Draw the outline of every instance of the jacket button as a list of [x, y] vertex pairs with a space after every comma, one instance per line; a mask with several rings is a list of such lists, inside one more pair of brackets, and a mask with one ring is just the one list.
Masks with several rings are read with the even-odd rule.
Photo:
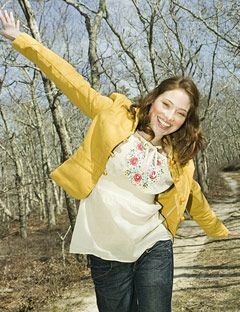
[[181, 196], [180, 201], [181, 204], [184, 203], [185, 199], [186, 198], [182, 197]]
[[175, 182], [179, 182], [180, 178], [178, 177], [176, 177], [175, 180]]
[[179, 218], [181, 219], [180, 220], [181, 222], [185, 220], [185, 217], [183, 216]]

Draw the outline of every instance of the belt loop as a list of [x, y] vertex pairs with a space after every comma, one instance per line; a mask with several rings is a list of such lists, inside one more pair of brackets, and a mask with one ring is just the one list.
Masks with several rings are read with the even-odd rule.
[[91, 264], [90, 257], [87, 253], [87, 268], [91, 268]]

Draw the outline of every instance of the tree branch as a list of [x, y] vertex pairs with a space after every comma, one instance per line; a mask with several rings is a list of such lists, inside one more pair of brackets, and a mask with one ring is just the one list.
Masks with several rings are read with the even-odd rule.
[[229, 39], [224, 36], [224, 34], [219, 33], [219, 32], [208, 24], [202, 17], [197, 15], [187, 8], [179, 4], [174, 1], [171, 2], [173, 3], [177, 6], [183, 10], [187, 12], [191, 15], [196, 19], [202, 22], [206, 27], [207, 28], [216, 35], [224, 41], [235, 48], [239, 49], [240, 47], [240, 45], [232, 40]]

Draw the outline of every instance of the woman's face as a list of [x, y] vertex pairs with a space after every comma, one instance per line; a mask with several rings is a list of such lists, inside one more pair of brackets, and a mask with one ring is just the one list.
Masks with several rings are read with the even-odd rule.
[[164, 136], [172, 133], [178, 130], [183, 124], [186, 119], [187, 115], [190, 108], [190, 99], [188, 95], [184, 89], [175, 89], [173, 90], [167, 91], [161, 94], [153, 103], [151, 107], [149, 112], [150, 120], [150, 125], [155, 134], [156, 138], [160, 139]]

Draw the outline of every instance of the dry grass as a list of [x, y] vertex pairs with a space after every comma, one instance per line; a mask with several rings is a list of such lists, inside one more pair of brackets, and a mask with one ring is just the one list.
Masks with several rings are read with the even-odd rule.
[[81, 280], [90, 278], [89, 273], [84, 258], [81, 264], [76, 260], [74, 256], [68, 253], [69, 237], [66, 243], [66, 267], [63, 266], [63, 261], [61, 251], [61, 242], [56, 232], [65, 233], [67, 229], [68, 225], [67, 214], [60, 216], [58, 221], [58, 225], [49, 231], [44, 224], [34, 218], [29, 220], [29, 226], [28, 237], [25, 241], [19, 237], [19, 233], [17, 228], [17, 224], [13, 223], [8, 231], [2, 231], [0, 245], [1, 255], [0, 259], [1, 275], [0, 279], [1, 283], [0, 290], [0, 311], [4, 311], [19, 312], [36, 310], [41, 311], [40, 307], [49, 300], [61, 298], [63, 292], [70, 287], [76, 286]]

